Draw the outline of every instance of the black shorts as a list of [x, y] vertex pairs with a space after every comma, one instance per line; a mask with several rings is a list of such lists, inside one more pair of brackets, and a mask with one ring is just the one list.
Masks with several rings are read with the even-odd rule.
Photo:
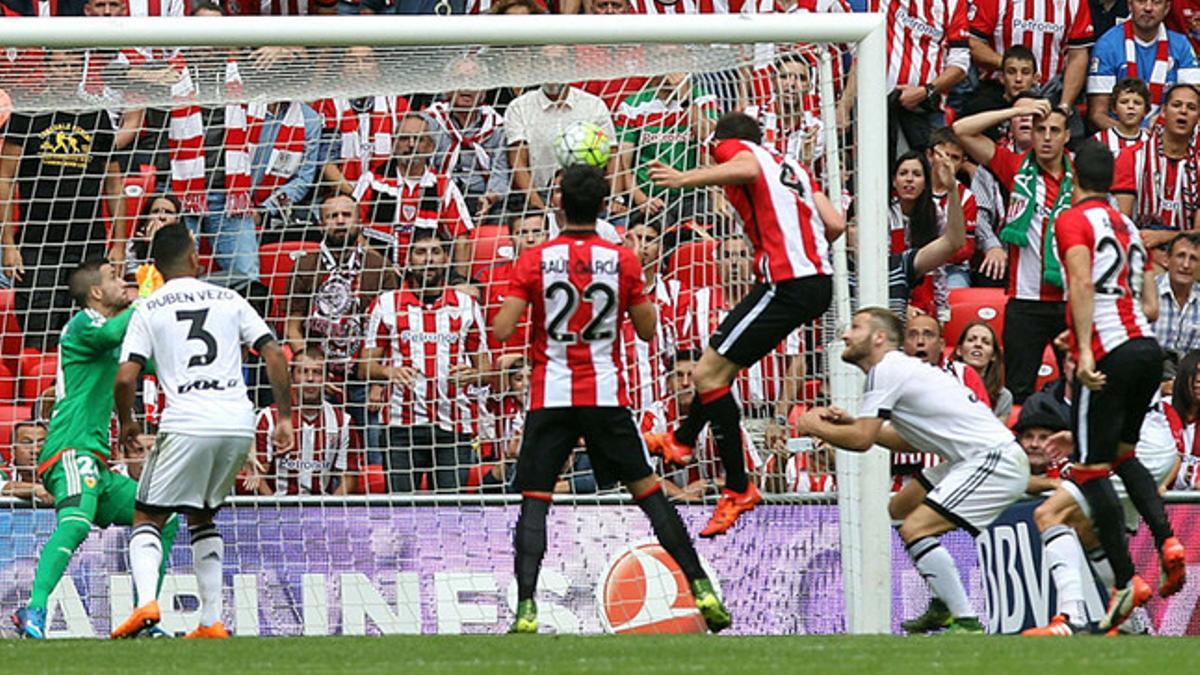
[[578, 408], [544, 408], [527, 413], [517, 462], [515, 486], [519, 492], [551, 492], [580, 437], [584, 439], [598, 485], [612, 484], [618, 481], [629, 483], [654, 474], [647, 449], [628, 409], [623, 407], [582, 407]]
[[828, 276], [810, 276], [771, 284], [757, 283], [746, 296], [722, 321], [710, 340], [710, 345], [717, 353], [742, 367], [749, 367], [771, 352], [795, 329], [820, 317], [828, 310], [832, 297], [832, 278]]
[[1072, 409], [1072, 431], [1076, 440], [1073, 461], [1079, 464], [1101, 464], [1114, 462], [1117, 458], [1119, 445], [1123, 443], [1133, 445], [1137, 443], [1144, 418], [1156, 390], [1160, 387], [1162, 372], [1162, 352], [1156, 340], [1149, 338], [1138, 338], [1124, 343], [1097, 362], [1097, 369], [1107, 376], [1105, 386], [1099, 391], [1090, 391], [1076, 378], [1073, 384], [1075, 399]]

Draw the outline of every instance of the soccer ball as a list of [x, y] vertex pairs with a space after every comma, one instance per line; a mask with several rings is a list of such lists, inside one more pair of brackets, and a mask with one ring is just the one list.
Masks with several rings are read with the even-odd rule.
[[582, 163], [595, 167], [604, 167], [610, 158], [610, 139], [601, 127], [591, 122], [580, 121], [572, 124], [556, 137], [554, 147], [556, 157], [561, 169], [575, 164]]

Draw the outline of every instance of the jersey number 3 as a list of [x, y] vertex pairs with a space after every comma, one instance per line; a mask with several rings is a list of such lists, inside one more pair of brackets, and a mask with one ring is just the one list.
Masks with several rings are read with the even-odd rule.
[[188, 362], [188, 367], [207, 366], [217, 359], [218, 347], [215, 337], [203, 327], [209, 312], [208, 308], [199, 310], [180, 310], [175, 313], [177, 321], [190, 323], [187, 340], [198, 340], [205, 346], [205, 352], [191, 357]]
[[[617, 307], [616, 295], [610, 286], [593, 282], [582, 291], [582, 298], [593, 306], [593, 317], [584, 328], [581, 334], [583, 341], [595, 341], [612, 340], [615, 332], [605, 327], [609, 317]], [[548, 303], [553, 302], [557, 296], [565, 300], [558, 311], [547, 322], [547, 336], [555, 342], [575, 343], [578, 335], [566, 329], [579, 304], [580, 294], [573, 285], [561, 280], [552, 283], [546, 288], [545, 297]]]

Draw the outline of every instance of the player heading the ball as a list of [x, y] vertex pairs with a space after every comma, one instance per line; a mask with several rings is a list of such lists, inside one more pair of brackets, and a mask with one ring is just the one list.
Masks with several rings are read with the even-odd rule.
[[777, 154], [761, 145], [761, 128], [753, 118], [737, 112], [724, 114], [716, 123], [714, 156], [719, 165], [681, 172], [657, 161], [650, 163], [649, 176], [656, 185], [669, 188], [689, 188], [720, 185], [741, 219], [743, 230], [753, 246], [754, 267], [758, 282], [719, 325], [692, 374], [696, 395], [680, 428], [647, 438], [650, 447], [670, 463], [687, 464], [693, 460], [693, 447], [706, 422], [711, 424], [727, 479], [712, 519], [699, 535], [710, 538], [726, 532], [743, 512], [753, 509], [763, 498], [747, 477], [740, 430], [741, 408], [730, 387], [738, 372], [757, 363], [797, 328], [824, 315], [832, 298], [832, 264], [829, 245], [846, 229], [843, 216], [818, 189], [808, 169], [794, 159]]
[[595, 225], [610, 191], [601, 169], [581, 164], [565, 169], [562, 182], [562, 209], [566, 219], [560, 235], [521, 254], [515, 266], [509, 293], [493, 324], [494, 336], [503, 343], [512, 335], [527, 306], [531, 308], [532, 340], [529, 408], [516, 467], [516, 485], [523, 495], [515, 535], [515, 569], [518, 585], [518, 610], [512, 633], [536, 633], [538, 625], [534, 591], [547, 544], [546, 523], [553, 488], [578, 439], [583, 436], [599, 485], [623, 482], [649, 520], [662, 547], [673, 557], [691, 584], [695, 602], [711, 632], [727, 628], [732, 621], [702, 567], [682, 520], [664, 495], [644, 443], [631, 415], [618, 339], [627, 314], [640, 338], [652, 338], [658, 317], [645, 291], [640, 263], [631, 250], [606, 241], [596, 234]]

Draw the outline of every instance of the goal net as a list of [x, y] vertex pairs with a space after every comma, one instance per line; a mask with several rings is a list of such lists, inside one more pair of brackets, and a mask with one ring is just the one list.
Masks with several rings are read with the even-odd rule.
[[[475, 18], [64, 20], [0, 27], [0, 103], [10, 108], [0, 161], [0, 209], [4, 238], [0, 299], [0, 439], [9, 495], [0, 511], [0, 597], [7, 612], [26, 602], [39, 550], [54, 527], [54, 511], [27, 493], [41, 431], [63, 389], [58, 356], [61, 330], [76, 310], [66, 283], [70, 271], [91, 258], [109, 257], [134, 298], [157, 287], [148, 241], [160, 226], [182, 221], [195, 233], [205, 278], [244, 294], [273, 328], [292, 358], [296, 451], [277, 454], [268, 439], [277, 419], [262, 363], [247, 352], [245, 373], [260, 421], [253, 451], [264, 470], [244, 478], [218, 521], [226, 540], [226, 624], [241, 635], [498, 632], [510, 623], [515, 604], [511, 543], [519, 496], [511, 489], [528, 385], [528, 324], [502, 344], [491, 333], [517, 255], [558, 232], [561, 168], [573, 161], [604, 168], [612, 191], [600, 232], [636, 252], [660, 320], [654, 340], [618, 336], [636, 421], [647, 434], [675, 428], [692, 397], [690, 372], [717, 324], [754, 284], [753, 252], [731, 205], [719, 189], [662, 189], [648, 178], [652, 161], [683, 170], [712, 165], [712, 129], [722, 113], [743, 111], [760, 121], [766, 146], [806, 165], [833, 202], [848, 211], [852, 234], [835, 244], [836, 298], [825, 318], [796, 332], [737, 380], [748, 471], [768, 499], [725, 537], [697, 544], [734, 614], [737, 634], [891, 631], [892, 587], [911, 593], [906, 610], [925, 602], [920, 582], [894, 572], [886, 512], [888, 462], [880, 452], [855, 456], [795, 436], [791, 422], [808, 407], [834, 403], [853, 410], [861, 380], [841, 362], [839, 332], [854, 304], [885, 304], [882, 24], [876, 16], [780, 15], [768, 17], [479, 17]], [[682, 576], [622, 489], [598, 480], [582, 447], [564, 466], [548, 525], [549, 547], [538, 588], [542, 625], [559, 633], [702, 631]], [[92, 531], [50, 600], [51, 636], [102, 636], [132, 608], [124, 527]], [[691, 533], [704, 526], [724, 478], [712, 439], [702, 435], [695, 466], [659, 470]], [[196, 622], [190, 550], [183, 539], [174, 547], [162, 602], [166, 630], [184, 631]], [[161, 417], [164, 397], [152, 375], [144, 377], [136, 413], [150, 434]], [[110, 467], [137, 478], [142, 460], [134, 453]], [[855, 106], [846, 79], [855, 68], [860, 95]], [[846, 271], [858, 270], [853, 299]]]

